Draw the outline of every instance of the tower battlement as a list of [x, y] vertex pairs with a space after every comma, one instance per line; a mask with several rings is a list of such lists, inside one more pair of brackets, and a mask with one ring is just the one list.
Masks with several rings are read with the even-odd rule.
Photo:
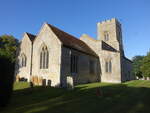
[[115, 23], [119, 25], [121, 25], [117, 19], [116, 18], [112, 18], [112, 19], [102, 21], [97, 23], [98, 25], [102, 24], [100, 25], [106, 24]]
[[120, 23], [116, 18], [112, 18], [112, 19], [107, 20], [97, 23], [97, 39], [100, 40], [101, 40], [112, 46], [114, 48], [119, 51], [123, 51], [122, 36], [121, 24]]

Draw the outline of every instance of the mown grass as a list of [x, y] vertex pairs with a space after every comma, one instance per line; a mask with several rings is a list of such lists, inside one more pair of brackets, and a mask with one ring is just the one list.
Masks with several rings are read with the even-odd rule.
[[29, 83], [27, 82], [15, 82], [14, 85], [13, 91], [14, 89], [14, 91], [17, 90], [28, 88], [30, 87]]
[[[2, 113], [150, 113], [150, 81], [132, 81], [120, 84], [99, 83], [95, 83], [80, 85], [76, 86], [74, 90], [70, 91], [66, 89], [46, 87], [47, 88], [41, 87], [34, 87], [33, 89], [29, 88], [29, 84], [25, 83], [15, 83], [14, 86], [14, 90], [11, 102], [10, 103], [3, 111]], [[103, 93], [98, 93], [101, 92]]]

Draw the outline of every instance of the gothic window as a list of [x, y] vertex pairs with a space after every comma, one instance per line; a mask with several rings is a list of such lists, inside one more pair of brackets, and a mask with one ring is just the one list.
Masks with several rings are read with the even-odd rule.
[[40, 69], [48, 69], [49, 59], [49, 53], [47, 47], [48, 46], [43, 46], [40, 53]]
[[94, 68], [95, 62], [92, 60], [89, 61], [89, 66], [90, 74], [94, 74], [95, 73]]
[[111, 73], [112, 71], [112, 65], [111, 60], [107, 61], [105, 63], [105, 72], [108, 73], [108, 72]]
[[109, 33], [105, 31], [104, 34], [104, 40], [107, 41], [109, 40]]
[[105, 72], [108, 72], [108, 61], [106, 61], [105, 64]]
[[71, 55], [71, 73], [77, 73], [78, 69], [78, 56], [75, 55]]
[[21, 65], [20, 63], [21, 67], [26, 67], [26, 65], [27, 59], [25, 54], [23, 52], [21, 55]]

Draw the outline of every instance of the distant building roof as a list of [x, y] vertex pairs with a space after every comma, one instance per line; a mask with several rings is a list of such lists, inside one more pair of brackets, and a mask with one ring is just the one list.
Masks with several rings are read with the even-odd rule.
[[49, 24], [48, 24], [51, 29], [56, 35], [63, 44], [63, 45], [68, 47], [71, 48], [72, 48], [85, 53], [88, 54], [98, 57], [98, 55], [84, 42], [69, 34], [53, 26]]

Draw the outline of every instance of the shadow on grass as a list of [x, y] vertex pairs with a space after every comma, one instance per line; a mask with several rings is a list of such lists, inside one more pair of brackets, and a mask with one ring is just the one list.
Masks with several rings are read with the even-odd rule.
[[[149, 104], [150, 106], [150, 97], [149, 99], [150, 92], [150, 88], [142, 87], [130, 87], [125, 84], [113, 84], [111, 85], [107, 85], [101, 86], [101, 85], [94, 87], [88, 87], [88, 85], [83, 85], [79, 87], [77, 87], [73, 90], [68, 90], [59, 88], [55, 88], [45, 87], [47, 88], [39, 87], [35, 87], [32, 89], [29, 88], [21, 90], [14, 91], [13, 96], [10, 105], [2, 112], [7, 113], [50, 113], [48, 112], [55, 113], [61, 113], [59, 112], [66, 113], [119, 113], [117, 112], [126, 113], [150, 113]], [[98, 92], [100, 88], [100, 95]]]

